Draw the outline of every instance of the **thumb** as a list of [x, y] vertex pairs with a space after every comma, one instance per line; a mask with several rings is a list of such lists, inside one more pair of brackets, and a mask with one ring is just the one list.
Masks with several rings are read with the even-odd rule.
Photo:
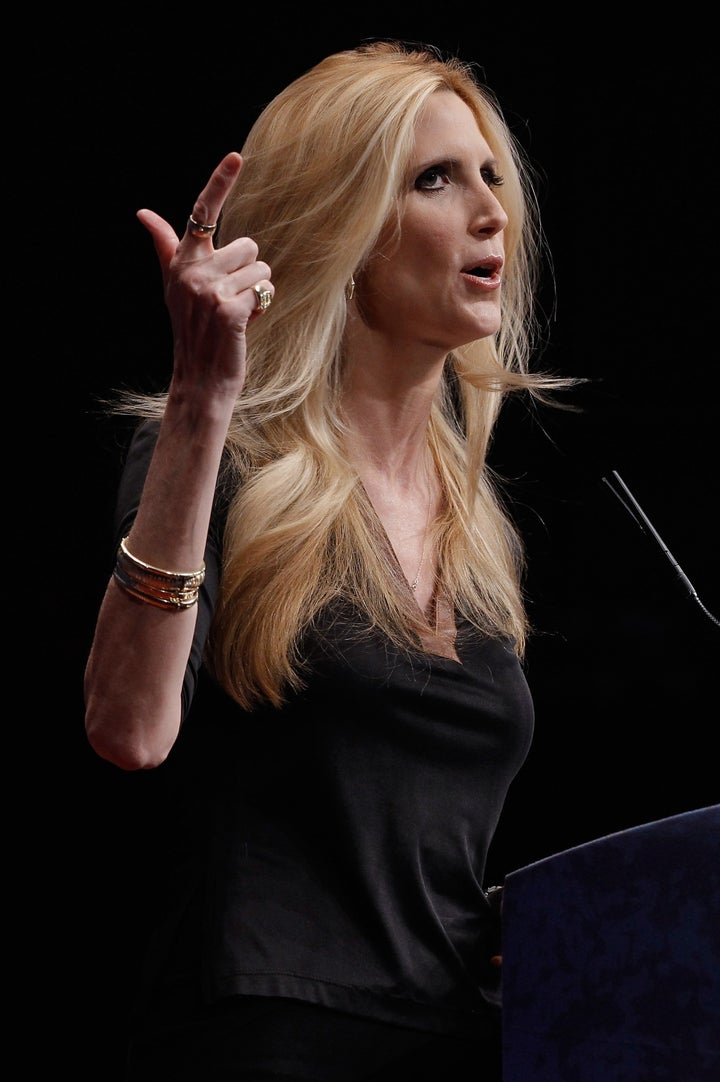
[[166, 271], [178, 247], [179, 239], [174, 230], [161, 216], [148, 209], [142, 209], [137, 212], [136, 217], [151, 235], [163, 272]]

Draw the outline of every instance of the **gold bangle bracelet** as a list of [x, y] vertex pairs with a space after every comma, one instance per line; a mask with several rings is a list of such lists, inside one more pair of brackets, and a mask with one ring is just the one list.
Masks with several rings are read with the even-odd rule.
[[153, 580], [171, 582], [179, 587], [199, 587], [205, 579], [205, 566], [204, 562], [198, 570], [190, 572], [169, 571], [144, 562], [132, 554], [127, 547], [127, 536], [120, 541], [118, 557], [123, 558], [130, 562], [134, 574], [138, 574], [143, 578], [148, 577]]
[[170, 589], [163, 589], [127, 574], [118, 561], [113, 572], [113, 576], [123, 590], [125, 592], [136, 599], [159, 608], [171, 607], [177, 609], [183, 609], [191, 607], [197, 603], [199, 595], [199, 587], [176, 590]]
[[113, 573], [114, 577], [123, 590], [136, 599], [158, 607], [173, 607], [177, 609], [189, 608], [197, 602], [200, 588], [205, 578], [205, 564], [196, 572], [174, 572], [159, 568], [140, 560], [129, 551], [126, 544], [127, 539], [123, 538], [119, 546], [115, 568]]

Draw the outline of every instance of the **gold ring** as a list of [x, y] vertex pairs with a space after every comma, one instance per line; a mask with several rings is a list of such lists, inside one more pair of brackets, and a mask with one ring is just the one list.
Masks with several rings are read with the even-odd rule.
[[217, 223], [210, 225], [202, 224], [196, 221], [191, 214], [188, 220], [188, 230], [190, 234], [197, 238], [212, 237], [217, 229]]
[[271, 291], [258, 284], [253, 287], [258, 299], [258, 307], [261, 311], [265, 311], [271, 305], [273, 298]]

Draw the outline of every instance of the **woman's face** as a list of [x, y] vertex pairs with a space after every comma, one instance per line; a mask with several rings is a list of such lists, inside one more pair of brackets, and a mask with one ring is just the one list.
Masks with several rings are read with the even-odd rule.
[[396, 339], [420, 342], [447, 351], [465, 343], [497, 332], [501, 316], [501, 274], [504, 254], [503, 233], [508, 219], [494, 192], [502, 182], [491, 151], [469, 107], [454, 92], [440, 91], [431, 96], [417, 125], [414, 152], [402, 207], [401, 238], [382, 241], [363, 275], [359, 289], [363, 315], [369, 326]]

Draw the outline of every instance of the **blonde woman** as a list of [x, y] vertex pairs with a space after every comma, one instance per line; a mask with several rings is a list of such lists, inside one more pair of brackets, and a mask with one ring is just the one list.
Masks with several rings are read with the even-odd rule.
[[116, 409], [138, 418], [117, 501], [116, 563], [100, 611], [86, 673], [86, 733], [97, 754], [125, 771], [159, 771], [178, 803], [163, 812], [173, 831], [160, 853], [166, 892], [137, 1003], [127, 1080], [364, 1079], [500, 1079], [500, 998], [496, 919], [484, 883], [486, 857], [508, 788], [529, 750], [534, 711], [521, 664], [528, 627], [523, 602], [523, 550], [486, 460], [501, 404], [510, 392], [543, 398], [557, 381], [529, 371], [536, 334], [533, 307], [541, 239], [528, 171], [497, 104], [471, 66], [430, 48], [378, 41], [327, 58], [283, 90], [262, 112], [241, 149], [222, 159], [197, 199], [182, 237], [150, 209], [137, 214], [156, 246], [174, 338], [173, 368], [166, 394], [123, 396]]

